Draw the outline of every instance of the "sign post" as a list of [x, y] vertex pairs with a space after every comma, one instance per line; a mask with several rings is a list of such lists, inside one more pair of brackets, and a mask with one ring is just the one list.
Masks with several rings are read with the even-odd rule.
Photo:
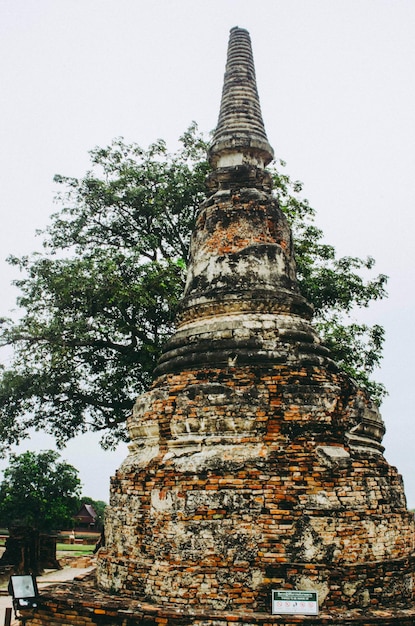
[[312, 615], [318, 615], [318, 593], [313, 591], [283, 590], [272, 590], [272, 614], [289, 614]]

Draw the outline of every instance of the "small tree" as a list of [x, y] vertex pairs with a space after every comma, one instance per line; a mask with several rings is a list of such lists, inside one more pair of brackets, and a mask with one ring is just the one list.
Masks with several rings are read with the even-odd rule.
[[69, 526], [72, 522], [72, 517], [75, 513], [81, 485], [77, 470], [67, 463], [59, 460], [59, 454], [52, 450], [48, 450], [37, 453], [29, 451], [19, 455], [11, 454], [9, 467], [4, 471], [4, 479], [0, 486], [0, 524], [5, 526], [18, 525], [29, 526], [41, 531], [48, 531]]

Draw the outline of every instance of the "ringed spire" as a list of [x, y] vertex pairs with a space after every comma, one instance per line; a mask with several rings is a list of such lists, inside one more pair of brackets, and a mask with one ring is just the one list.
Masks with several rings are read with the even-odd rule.
[[247, 30], [235, 26], [230, 32], [225, 75], [218, 123], [209, 152], [209, 159], [213, 168], [232, 166], [248, 163], [264, 168], [273, 158], [274, 152], [268, 141], [262, 116], [256, 81], [256, 77], [250, 36]]

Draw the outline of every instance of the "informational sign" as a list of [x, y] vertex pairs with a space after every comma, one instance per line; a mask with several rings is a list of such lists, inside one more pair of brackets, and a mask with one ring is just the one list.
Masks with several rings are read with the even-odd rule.
[[287, 590], [272, 590], [272, 614], [290, 614], [313, 615], [318, 615], [318, 593], [311, 591]]

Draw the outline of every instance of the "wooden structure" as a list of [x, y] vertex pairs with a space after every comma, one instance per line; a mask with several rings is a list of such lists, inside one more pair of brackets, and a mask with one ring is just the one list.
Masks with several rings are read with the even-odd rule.
[[74, 517], [74, 519], [76, 526], [76, 530], [90, 530], [96, 528], [97, 520], [97, 514], [94, 508], [91, 504], [87, 504], [83, 503], [78, 512]]

